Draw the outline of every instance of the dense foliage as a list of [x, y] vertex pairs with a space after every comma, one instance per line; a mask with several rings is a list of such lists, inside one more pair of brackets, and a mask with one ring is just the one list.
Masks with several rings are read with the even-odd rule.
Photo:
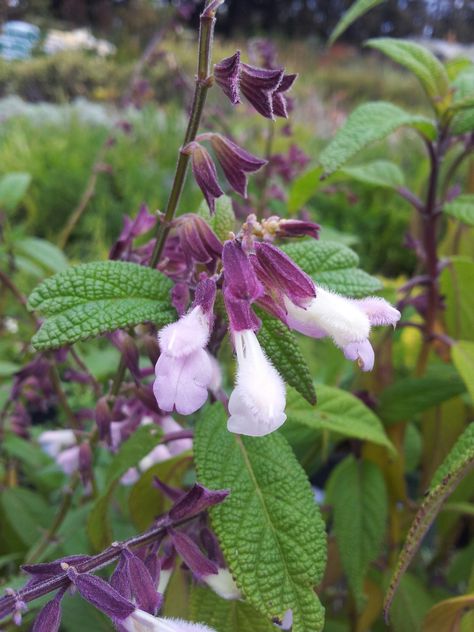
[[[413, 74], [425, 102], [416, 109], [378, 97], [368, 102], [355, 97], [353, 111], [315, 139], [304, 104], [306, 85], [295, 65], [282, 69], [269, 41], [253, 41], [249, 50], [213, 57], [213, 31], [223, 0], [210, 0], [201, 14], [195, 83], [192, 87], [181, 69], [174, 74], [188, 107], [184, 116], [178, 99], [158, 107], [152, 94], [143, 102], [147, 56], [140, 60], [111, 116], [98, 106], [28, 106], [7, 118], [0, 153], [7, 168], [0, 179], [0, 353], [0, 575], [5, 588], [0, 607], [6, 626], [43, 632], [92, 630], [187, 632], [318, 631], [468, 632], [474, 621], [473, 471], [474, 279], [473, 234], [474, 66], [462, 58], [445, 65], [423, 47], [405, 40], [377, 37], [366, 44]], [[360, 0], [336, 30], [334, 38], [374, 3]], [[331, 100], [318, 125], [338, 108]], [[79, 200], [72, 193], [85, 186]]]

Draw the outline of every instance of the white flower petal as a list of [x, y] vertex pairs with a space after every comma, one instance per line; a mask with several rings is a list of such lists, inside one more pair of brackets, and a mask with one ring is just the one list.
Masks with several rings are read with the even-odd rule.
[[190, 354], [199, 349], [203, 349], [207, 345], [210, 334], [210, 321], [208, 316], [203, 312], [202, 308], [198, 305], [191, 311], [183, 316], [177, 321], [168, 325], [160, 330], [158, 337], [161, 351], [169, 356], [179, 358]]

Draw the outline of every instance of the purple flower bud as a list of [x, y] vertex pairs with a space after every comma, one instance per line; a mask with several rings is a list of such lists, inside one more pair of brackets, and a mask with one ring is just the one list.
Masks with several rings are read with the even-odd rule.
[[172, 520], [176, 521], [196, 515], [211, 507], [224, 501], [229, 494], [229, 490], [210, 490], [199, 484], [195, 484], [192, 489], [178, 500], [169, 511], [169, 515]]
[[78, 466], [79, 474], [80, 472], [82, 482], [85, 487], [91, 479], [92, 461], [92, 453], [90, 445], [88, 442], [84, 442], [79, 446]]
[[308, 236], [318, 240], [319, 236], [319, 232], [320, 228], [319, 224], [310, 221], [294, 219], [282, 219], [277, 216], [273, 216], [266, 219], [262, 220], [262, 227], [265, 234], [265, 238], [282, 237], [288, 237], [292, 238]]
[[51, 601], [50, 601], [41, 609], [36, 618], [31, 632], [56, 632], [59, 630], [61, 619], [61, 600], [64, 594], [65, 590], [61, 589]]
[[132, 246], [133, 240], [140, 235], [146, 233], [156, 224], [157, 216], [149, 213], [146, 205], [142, 205], [137, 215], [133, 220], [127, 216], [124, 217], [124, 226], [120, 234], [118, 239], [113, 246], [109, 254], [109, 259], [113, 259], [128, 258], [128, 254]]
[[223, 191], [220, 186], [217, 177], [217, 173], [215, 165], [208, 151], [203, 146], [196, 142], [191, 142], [184, 151], [191, 153], [192, 168], [195, 179], [203, 194], [209, 207], [211, 214], [215, 213], [215, 199], [223, 195]]
[[87, 601], [113, 619], [121, 620], [125, 619], [134, 612], [135, 606], [128, 600], [123, 597], [109, 584], [98, 577], [88, 574], [77, 573], [72, 566], [67, 571], [68, 578], [76, 587], [81, 596]]
[[122, 330], [117, 330], [108, 336], [114, 346], [122, 353], [126, 366], [136, 380], [140, 380], [139, 361], [139, 352], [134, 340], [131, 336]]
[[112, 419], [111, 411], [107, 401], [106, 396], [99, 398], [96, 404], [95, 413], [95, 418], [99, 433], [99, 437], [101, 440], [110, 441], [110, 427]]
[[155, 614], [159, 603], [159, 596], [155, 588], [155, 584], [148, 570], [143, 561], [129, 550], [124, 549], [111, 579], [111, 585], [123, 596], [128, 599], [134, 599], [139, 608], [151, 614]]
[[[190, 297], [189, 288], [188, 284], [181, 282], [177, 282], [174, 286], [171, 292], [171, 301], [177, 312], [180, 317], [186, 312], [189, 302]], [[157, 349], [158, 352], [155, 359], [152, 359], [149, 352], [149, 356], [153, 364], [155, 364], [159, 353], [159, 349]]]
[[221, 88], [233, 105], [240, 103], [239, 85], [240, 67], [240, 51], [238, 51], [232, 56], [224, 59], [214, 66], [214, 75], [216, 82]]
[[214, 263], [221, 257], [222, 249], [222, 244], [205, 220], [196, 214], [184, 214], [176, 220], [176, 225], [181, 247], [184, 253], [196, 262], [205, 264]]
[[222, 260], [223, 260], [225, 280], [224, 295], [226, 307], [232, 330], [237, 331], [249, 329], [258, 330], [260, 322], [251, 309], [251, 304], [263, 295], [264, 291], [263, 287], [258, 279], [249, 259], [239, 242], [232, 240], [224, 244]]
[[287, 296], [296, 305], [303, 307], [308, 303], [308, 301], [316, 296], [316, 291], [314, 283], [311, 278], [300, 267], [295, 264], [291, 258], [278, 248], [270, 244], [261, 242], [257, 242], [255, 245], [256, 256], [259, 263], [267, 275], [266, 281], [271, 278], [272, 285], [265, 288], [270, 294], [275, 290]]
[[185, 534], [170, 528], [168, 533], [176, 550], [186, 564], [192, 572], [198, 579], [202, 579], [208, 575], [218, 574], [218, 566], [205, 557], [195, 542]]
[[297, 77], [297, 74], [290, 74], [286, 75], [283, 75], [281, 82], [276, 90], [272, 94], [272, 106], [274, 115], [285, 118], [288, 118], [287, 100], [284, 93], [290, 90]]
[[251, 154], [228, 139], [220, 134], [213, 133], [204, 135], [208, 137], [229, 183], [236, 192], [246, 199], [247, 195], [247, 173], [252, 173], [257, 171], [268, 162]]
[[274, 119], [273, 102], [273, 95], [279, 87], [282, 81], [284, 73], [283, 69], [268, 69], [258, 68], [241, 62], [240, 83], [240, 87], [241, 91], [258, 113], [267, 118]]

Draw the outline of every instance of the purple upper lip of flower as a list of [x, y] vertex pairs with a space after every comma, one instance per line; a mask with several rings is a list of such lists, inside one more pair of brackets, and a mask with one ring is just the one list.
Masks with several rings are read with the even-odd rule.
[[266, 118], [273, 119], [277, 116], [287, 118], [288, 114], [287, 105], [285, 94], [292, 86], [297, 77], [296, 73], [285, 75], [283, 68], [269, 69], [256, 67], [240, 61], [240, 50], [232, 56], [224, 59], [214, 66], [214, 74], [216, 82], [234, 105], [240, 103], [240, 92], [244, 95], [258, 113]]

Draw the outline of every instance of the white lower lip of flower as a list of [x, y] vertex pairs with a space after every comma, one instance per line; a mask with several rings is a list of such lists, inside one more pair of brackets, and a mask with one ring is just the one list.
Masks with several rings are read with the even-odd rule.
[[335, 293], [329, 292], [318, 287], [316, 297], [310, 301], [306, 309], [300, 308], [285, 297], [285, 304], [288, 314], [288, 326], [304, 334], [316, 337], [329, 336], [334, 340], [335, 344], [341, 348], [353, 342], [362, 341], [368, 338], [370, 331], [370, 322], [368, 317], [353, 301]]
[[72, 446], [76, 444], [76, 440], [74, 432], [68, 429], [66, 430], [61, 430], [45, 431], [38, 436], [38, 441], [43, 451], [53, 458], [59, 455], [62, 448]]
[[224, 599], [233, 600], [241, 599], [242, 595], [235, 582], [230, 572], [227, 568], [220, 568], [217, 574], [208, 575], [203, 578], [206, 584], [217, 594]]
[[198, 349], [206, 347], [210, 333], [210, 324], [209, 319], [203, 311], [199, 304], [191, 311], [183, 316], [177, 321], [166, 326], [159, 333], [159, 341], [161, 350], [171, 357], [180, 357], [188, 355]]
[[252, 436], [261, 436], [271, 433], [282, 425], [286, 419], [284, 411], [286, 403], [286, 395], [284, 382], [279, 374], [265, 355], [254, 332], [250, 329], [234, 333], [234, 339], [238, 365], [237, 376], [237, 384], [231, 395], [229, 402], [229, 411], [231, 415], [227, 426], [229, 431]]
[[196, 623], [192, 623], [179, 619], [171, 619], [155, 617], [144, 611], [137, 609], [128, 617], [120, 623], [127, 632], [216, 632], [203, 624]]

